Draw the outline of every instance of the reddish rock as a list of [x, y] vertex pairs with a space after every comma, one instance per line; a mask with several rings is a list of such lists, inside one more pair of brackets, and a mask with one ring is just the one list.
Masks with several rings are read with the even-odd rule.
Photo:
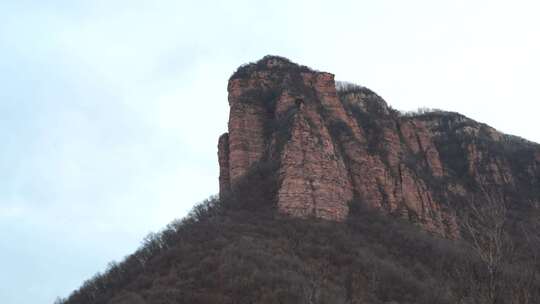
[[336, 151], [337, 149], [323, 121], [314, 108], [317, 104], [310, 102], [300, 106], [292, 124], [291, 137], [284, 149], [281, 158], [281, 164], [279, 172], [281, 183], [277, 198], [279, 210], [287, 214], [302, 217], [312, 216], [325, 219], [340, 220], [345, 219], [348, 213], [348, 203], [353, 197], [352, 189], [343, 160]]
[[[313, 217], [342, 221], [349, 215], [349, 203], [362, 204], [390, 214], [406, 218], [432, 232], [451, 238], [459, 238], [458, 219], [454, 216], [456, 207], [469, 204], [473, 200], [495, 198], [517, 203], [524, 201], [538, 202], [538, 195], [534, 189], [540, 189], [540, 149], [538, 145], [510, 137], [456, 113], [438, 111], [413, 115], [403, 115], [389, 107], [383, 99], [366, 88], [350, 85], [337, 90], [333, 74], [314, 71], [279, 57], [265, 57], [261, 61], [241, 67], [231, 78], [228, 86], [230, 110], [229, 133], [219, 139], [220, 193], [229, 191], [257, 161], [277, 163], [278, 188], [275, 199], [279, 212], [298, 217]], [[520, 159], [515, 158], [513, 153], [520, 153]]]
[[230, 191], [231, 184], [230, 179], [230, 175], [229, 156], [230, 158], [229, 149], [229, 139], [228, 132], [219, 137], [218, 146], [218, 160], [220, 168], [219, 183], [219, 187], [220, 195], [224, 195]]
[[441, 163], [438, 151], [433, 141], [433, 136], [426, 126], [425, 121], [415, 120], [410, 120], [401, 124], [400, 128], [407, 145], [413, 153], [420, 154], [425, 160], [428, 166], [431, 170], [434, 176], [439, 177], [443, 176], [443, 167]]

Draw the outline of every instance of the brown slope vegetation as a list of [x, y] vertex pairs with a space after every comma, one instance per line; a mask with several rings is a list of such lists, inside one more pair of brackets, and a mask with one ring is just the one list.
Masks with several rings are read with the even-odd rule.
[[[243, 204], [231, 197], [226, 200], [211, 199], [196, 207], [188, 218], [173, 223], [160, 233], [149, 236], [139, 250], [120, 263], [111, 264], [105, 273], [96, 275], [61, 303], [68, 304], [132, 303], [140, 304], [207, 303], [489, 303], [477, 300], [484, 294], [485, 283], [489, 274], [486, 266], [469, 243], [438, 238], [405, 221], [365, 209], [352, 208], [351, 216], [344, 222], [283, 217], [268, 208], [270, 202], [263, 199], [250, 201], [249, 205], [258, 204], [258, 211], [246, 211]], [[525, 286], [532, 304], [539, 299], [540, 283], [531, 281], [523, 267], [531, 267], [531, 251], [540, 250], [537, 243], [535, 247], [517, 246], [513, 260], [506, 261], [498, 285], [497, 303], [526, 303], [512, 301]], [[252, 189], [237, 190], [236, 195], [255, 194]]]

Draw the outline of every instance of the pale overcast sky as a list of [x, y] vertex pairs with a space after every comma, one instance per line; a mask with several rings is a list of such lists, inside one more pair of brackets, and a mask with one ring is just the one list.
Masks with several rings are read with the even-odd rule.
[[336, 74], [336, 78], [364, 85], [374, 90], [397, 109], [410, 110], [423, 106], [456, 111], [506, 132], [539, 142], [540, 60], [540, 6], [537, 1], [456, 0], [290, 1], [226, 1], [0, 0], [0, 158], [0, 303], [5, 304], [52, 303], [57, 296], [65, 296], [112, 260], [119, 260], [137, 248], [141, 239], [149, 232], [158, 230], [174, 219], [182, 217], [194, 204], [218, 191], [217, 137], [226, 130], [228, 111], [226, 86], [228, 78], [238, 65], [272, 54], [284, 56], [296, 62]]

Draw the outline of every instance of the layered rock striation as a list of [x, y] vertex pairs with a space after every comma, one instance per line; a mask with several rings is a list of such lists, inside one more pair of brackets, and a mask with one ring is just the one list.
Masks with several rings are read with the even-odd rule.
[[257, 62], [240, 67], [231, 78], [228, 86], [230, 113], [228, 132], [219, 138], [220, 195], [229, 194], [254, 166], [262, 162], [274, 164], [278, 184], [274, 200], [280, 212], [297, 217], [314, 217], [340, 221], [345, 219], [356, 205], [362, 205], [408, 219], [429, 231], [453, 238], [458, 237], [457, 207], [484, 200], [501, 200], [508, 204], [540, 206], [540, 145], [501, 133], [486, 125], [476, 122], [457, 113], [434, 111], [424, 113], [402, 114], [388, 106], [382, 98], [366, 88], [350, 84], [336, 83], [332, 74], [313, 70], [277, 56], [268, 56]]

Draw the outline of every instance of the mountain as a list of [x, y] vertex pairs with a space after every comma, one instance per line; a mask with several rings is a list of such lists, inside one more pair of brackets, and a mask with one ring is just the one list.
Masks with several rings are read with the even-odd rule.
[[228, 132], [219, 138], [218, 149], [220, 194], [195, 207], [189, 216], [148, 237], [139, 250], [120, 263], [112, 263], [106, 273], [97, 275], [60, 303], [323, 303], [534, 303], [539, 300], [540, 202], [540, 145], [501, 132], [457, 113], [434, 110], [406, 113], [394, 110], [379, 96], [367, 88], [349, 83], [336, 83], [332, 74], [313, 70], [277, 56], [267, 56], [256, 62], [241, 66], [231, 77], [228, 85], [230, 112]]
[[470, 205], [472, 200], [497, 199], [513, 204], [540, 206], [540, 146], [503, 134], [484, 124], [478, 123], [459, 114], [440, 111], [403, 115], [389, 107], [383, 99], [368, 89], [350, 84], [335, 84], [334, 75], [299, 66], [284, 58], [269, 56], [256, 63], [241, 67], [231, 78], [228, 86], [230, 109], [229, 132], [221, 137], [219, 142], [220, 178], [220, 190], [223, 195], [256, 163], [269, 162], [276, 164], [278, 177], [277, 206], [282, 213], [300, 217], [313, 217], [342, 221], [347, 217], [350, 202], [369, 206], [391, 214], [397, 214], [421, 225], [427, 230], [454, 238], [458, 237], [457, 221], [452, 208], [461, 205]]

